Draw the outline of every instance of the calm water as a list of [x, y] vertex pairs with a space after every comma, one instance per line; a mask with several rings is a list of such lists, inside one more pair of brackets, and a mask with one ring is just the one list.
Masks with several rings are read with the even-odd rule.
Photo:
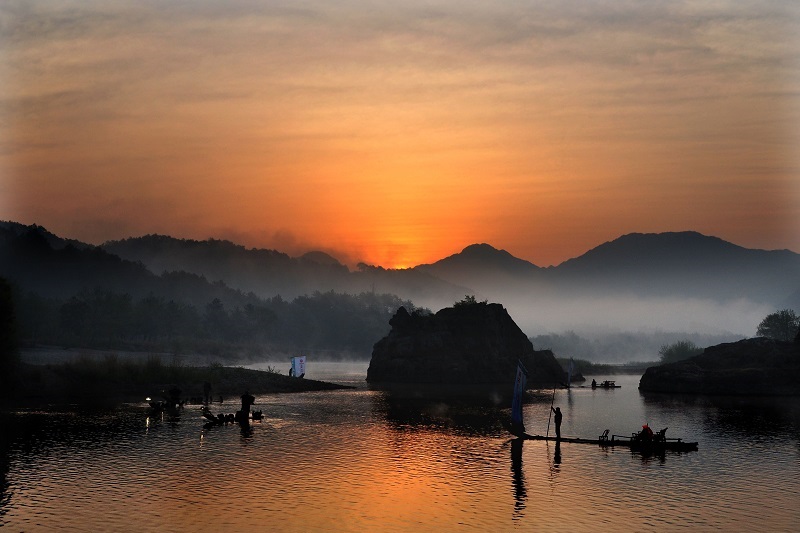
[[[266, 418], [244, 432], [237, 426], [204, 428], [200, 409], [188, 407], [178, 416], [149, 418], [146, 403], [90, 412], [76, 407], [10, 411], [2, 415], [0, 499], [0, 526], [11, 531], [439, 531], [750, 531], [799, 531], [800, 527], [800, 408], [797, 400], [720, 399], [689, 397], [641, 396], [637, 389], [638, 377], [616, 377], [622, 389], [556, 391], [555, 402], [564, 412], [562, 435], [592, 437], [609, 428], [612, 433], [629, 434], [647, 420], [653, 428], [670, 427], [666, 435], [699, 441], [699, 451], [648, 458], [624, 449], [603, 450], [591, 445], [512, 441], [502, 429], [501, 418], [508, 412], [488, 406], [399, 399], [390, 394], [368, 390], [364, 382], [367, 365], [309, 363], [307, 377], [358, 385], [358, 390], [257, 397], [256, 409], [263, 408]], [[530, 433], [546, 433], [552, 391], [536, 391], [525, 409], [526, 426]], [[213, 408], [231, 413], [237, 406], [232, 402]]]

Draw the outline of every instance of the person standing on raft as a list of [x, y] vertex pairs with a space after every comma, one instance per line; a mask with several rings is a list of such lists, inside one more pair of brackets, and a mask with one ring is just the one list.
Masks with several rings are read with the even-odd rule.
[[555, 427], [557, 440], [560, 440], [561, 436], [560, 432], [560, 428], [562, 420], [562, 414], [559, 407], [553, 408], [551, 405], [551, 410], [555, 413], [554, 418]]

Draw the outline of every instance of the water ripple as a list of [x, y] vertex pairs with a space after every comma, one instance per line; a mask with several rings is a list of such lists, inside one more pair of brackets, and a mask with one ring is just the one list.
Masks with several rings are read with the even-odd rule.
[[[206, 428], [200, 410], [187, 408], [177, 417], [147, 417], [147, 405], [128, 405], [112, 411], [52, 410], [9, 413], [3, 421], [11, 433], [3, 437], [6, 485], [0, 502], [0, 524], [12, 530], [133, 531], [240, 531], [246, 529], [281, 531], [462, 531], [563, 530], [567, 523], [571, 531], [714, 530], [740, 530], [745, 525], [772, 531], [793, 531], [800, 522], [800, 488], [786, 481], [800, 479], [797, 438], [791, 417], [777, 421], [783, 429], [743, 440], [752, 413], [739, 406], [688, 404], [679, 409], [670, 401], [664, 408], [622, 388], [610, 394], [576, 394], [555, 399], [565, 408], [565, 429], [574, 434], [599, 434], [598, 426], [635, 427], [644, 416], [682, 435], [695, 434], [702, 444], [698, 452], [647, 458], [625, 449], [600, 449], [594, 446], [513, 441], [496, 429], [496, 412], [438, 404], [408, 408], [381, 393], [366, 390], [258, 397], [257, 404], [268, 416], [245, 431], [235, 425]], [[533, 430], [546, 423], [547, 404], [526, 404], [526, 418]], [[616, 416], [598, 422], [594, 414], [613, 407]]]

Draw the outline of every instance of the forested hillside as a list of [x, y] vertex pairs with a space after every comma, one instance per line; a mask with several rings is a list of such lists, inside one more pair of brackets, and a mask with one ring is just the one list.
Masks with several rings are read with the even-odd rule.
[[30, 227], [23, 231], [5, 226], [0, 229], [0, 277], [7, 278], [12, 286], [21, 341], [27, 347], [46, 344], [59, 346], [162, 351], [177, 353], [210, 353], [229, 357], [250, 356], [268, 357], [272, 354], [317, 350], [329, 358], [348, 356], [368, 358], [374, 343], [388, 332], [389, 320], [399, 306], [414, 309], [413, 303], [393, 295], [370, 292], [351, 294], [318, 291], [289, 300], [277, 295], [267, 299], [230, 288], [223, 281], [210, 282], [203, 276], [182, 272], [165, 272], [157, 276], [138, 263], [124, 260], [99, 248], [55, 239], [42, 228]]

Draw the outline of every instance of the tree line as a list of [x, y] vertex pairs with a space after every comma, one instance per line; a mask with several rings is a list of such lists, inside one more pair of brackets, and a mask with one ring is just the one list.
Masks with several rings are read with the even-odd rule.
[[251, 298], [247, 304], [228, 306], [217, 297], [200, 306], [152, 294], [140, 298], [98, 287], [92, 290], [84, 290], [68, 298], [45, 297], [33, 292], [15, 291], [14, 298], [20, 342], [23, 346], [50, 345], [107, 349], [125, 349], [185, 353], [208, 353], [221, 356], [268, 355], [272, 352], [292, 353], [300, 351], [324, 350], [327, 358], [348, 354], [369, 359], [373, 344], [389, 332], [389, 321], [399, 307], [416, 308], [413, 304], [394, 295], [365, 292], [355, 295], [332, 292], [316, 292], [287, 301], [279, 296], [267, 299]]
[[[758, 325], [756, 331], [757, 336], [784, 342], [792, 342], [800, 333], [800, 318], [792, 309], [784, 309], [769, 314]], [[705, 350], [687, 339], [663, 346], [659, 350], [660, 363], [664, 364], [687, 359], [701, 353]]]

